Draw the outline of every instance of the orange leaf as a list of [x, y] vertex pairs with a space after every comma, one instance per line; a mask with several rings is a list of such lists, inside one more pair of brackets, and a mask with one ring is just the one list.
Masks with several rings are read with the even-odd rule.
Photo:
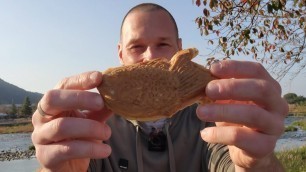
[[201, 5], [201, 1], [200, 0], [196, 0], [196, 5], [199, 7]]
[[221, 31], [216, 31], [216, 35], [219, 36], [220, 32]]

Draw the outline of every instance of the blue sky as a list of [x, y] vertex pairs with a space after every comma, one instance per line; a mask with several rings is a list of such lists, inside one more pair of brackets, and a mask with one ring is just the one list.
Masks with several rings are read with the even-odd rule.
[[[108, 68], [120, 65], [117, 54], [117, 45], [119, 38], [119, 30], [122, 19], [127, 11], [133, 6], [142, 2], [155, 2], [167, 8], [173, 15], [176, 20], [180, 31], [180, 35], [183, 39], [183, 47], [197, 47], [203, 55], [209, 53], [205, 38], [200, 36], [199, 32], [195, 23], [194, 19], [202, 13], [202, 9], [193, 4], [191, 0], [174, 1], [170, 0], [145, 1], [135, 0], [116, 1], [112, 0], [93, 0], [89, 1], [79, 0], [25, 0], [21, 1], [13, 0], [0, 0], [0, 78], [8, 82], [18, 86], [26, 90], [43, 93], [52, 88], [62, 78], [87, 71], [97, 70], [102, 71]], [[294, 92], [300, 95], [306, 96], [305, 72], [293, 81], [286, 80], [281, 83], [283, 88], [283, 93]], [[200, 56], [194, 61], [204, 64], [206, 59]], [[239, 57], [239, 59], [252, 60], [250, 57]]]

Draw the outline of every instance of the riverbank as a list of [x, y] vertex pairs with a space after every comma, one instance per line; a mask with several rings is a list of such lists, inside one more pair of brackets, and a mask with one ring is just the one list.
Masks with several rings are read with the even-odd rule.
[[[35, 155], [35, 151], [29, 149], [33, 144], [31, 138], [31, 133], [14, 133], [12, 134], [0, 134], [0, 161], [7, 161], [19, 159], [26, 159], [33, 158]], [[275, 152], [290, 150], [301, 147], [302, 146], [306, 146], [306, 131], [302, 130], [299, 129], [299, 130], [291, 132], [285, 132], [276, 143]], [[285, 121], [285, 125], [287, 126], [294, 122], [295, 121], [305, 119], [306, 117], [302, 117], [288, 116]]]
[[35, 158], [35, 150], [26, 150], [22, 151], [16, 150], [5, 150], [7, 151], [2, 150], [0, 153], [0, 161], [7, 161], [23, 159], [28, 159]]
[[16, 133], [14, 134], [0, 134], [0, 161], [7, 161], [19, 159], [29, 159], [34, 157], [35, 156], [35, 152], [31, 138], [31, 133]]
[[[31, 132], [26, 133], [20, 133], [0, 134], [0, 165], [2, 168], [2, 162], [12, 161], [12, 163], [19, 162], [23, 162], [15, 160], [33, 160], [30, 162], [38, 164], [35, 158], [35, 151], [28, 149], [33, 145], [31, 139]], [[287, 151], [290, 150], [297, 149], [303, 146], [306, 146], [306, 131], [301, 129], [296, 130], [298, 131], [285, 132], [276, 143], [275, 152]], [[305, 120], [306, 116], [288, 116], [285, 120], [285, 127], [290, 125], [296, 121]], [[14, 127], [12, 120], [10, 123], [6, 123], [3, 127]], [[21, 125], [16, 125], [19, 127]]]
[[0, 122], [0, 134], [17, 133], [28, 133], [32, 132], [34, 128], [31, 122], [31, 119], [29, 118], [19, 118], [17, 119], [1, 119]]
[[39, 163], [37, 161], [35, 156], [35, 152], [31, 139], [31, 133], [16, 133], [12, 134], [0, 134], [0, 166], [1, 172], [34, 172], [39, 167]]

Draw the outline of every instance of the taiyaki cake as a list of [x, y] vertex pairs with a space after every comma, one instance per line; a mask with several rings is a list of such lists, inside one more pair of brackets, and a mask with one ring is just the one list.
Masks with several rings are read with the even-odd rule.
[[170, 61], [163, 58], [160, 58], [131, 65], [124, 66], [108, 69], [103, 72], [103, 78], [101, 83], [97, 88], [104, 100], [106, 106], [116, 114], [120, 115], [129, 120], [146, 121], [152, 121], [170, 117], [180, 110], [195, 103], [204, 103], [209, 100], [205, 95], [205, 88], [208, 82], [216, 78], [203, 66], [191, 61], [198, 54], [198, 50], [195, 48], [191, 48], [179, 51], [172, 57]]

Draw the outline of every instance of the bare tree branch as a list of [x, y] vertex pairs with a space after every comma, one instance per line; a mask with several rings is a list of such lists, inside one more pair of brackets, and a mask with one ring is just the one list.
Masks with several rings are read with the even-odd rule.
[[[225, 0], [204, 0], [202, 1], [196, 0], [196, 3], [199, 7], [203, 2], [203, 16], [197, 18], [196, 21], [202, 36], [207, 37], [207, 42], [215, 46], [209, 50], [208, 56], [218, 55], [219, 59], [231, 58], [242, 53], [245, 55], [251, 55], [260, 62], [266, 64], [267, 69], [274, 75], [276, 79], [280, 80], [289, 74], [292, 79], [304, 70], [306, 65], [306, 60], [302, 57], [306, 55], [305, 44], [306, 20], [306, 0], [300, 0], [235, 0], [231, 1]], [[207, 60], [208, 65], [217, 58], [212, 57]]]

